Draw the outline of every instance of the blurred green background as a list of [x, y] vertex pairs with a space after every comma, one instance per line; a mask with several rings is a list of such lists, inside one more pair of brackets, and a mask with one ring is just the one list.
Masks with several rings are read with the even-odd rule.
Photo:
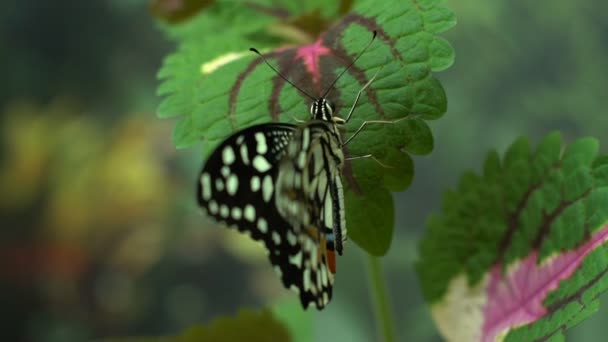
[[[145, 0], [92, 0], [80, 2], [57, 0], [52, 2], [34, 1], [0, 3], [0, 62], [3, 71], [0, 86], [0, 211], [2, 226], [0, 244], [1, 341], [80, 341], [117, 336], [152, 336], [175, 334], [196, 323], [205, 323], [222, 314], [234, 314], [241, 307], [273, 306], [280, 316], [302, 323], [300, 340], [373, 341], [376, 337], [362, 252], [351, 244], [339, 262], [333, 301], [325, 311], [299, 314], [295, 296], [283, 289], [260, 248], [236, 233], [217, 227], [199, 212], [194, 199], [195, 177], [202, 163], [198, 149], [176, 151], [169, 141], [173, 122], [155, 119], [157, 75], [163, 57], [175, 48], [158, 29]], [[599, 138], [606, 153], [608, 118], [602, 111], [608, 97], [608, 2], [598, 0], [537, 2], [523, 1], [449, 1], [447, 6], [455, 11], [459, 24], [445, 35], [458, 54], [453, 67], [439, 74], [448, 95], [449, 109], [445, 117], [431, 124], [436, 139], [433, 154], [416, 158], [416, 175], [409, 191], [395, 195], [397, 222], [392, 248], [382, 261], [389, 284], [400, 341], [440, 341], [421, 296], [412, 265], [416, 258], [416, 243], [422, 233], [427, 213], [440, 207], [442, 191], [454, 185], [464, 168], [479, 169], [487, 149], [496, 148], [501, 151], [520, 134], [537, 141], [540, 136], [559, 128], [567, 139], [591, 135]], [[608, 319], [606, 308], [568, 334], [575, 341], [603, 341]], [[312, 321], [310, 333], [304, 322]]]

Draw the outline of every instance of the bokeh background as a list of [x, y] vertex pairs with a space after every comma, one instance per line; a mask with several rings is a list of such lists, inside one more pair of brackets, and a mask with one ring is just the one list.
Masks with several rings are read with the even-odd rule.
[[[207, 322], [219, 315], [234, 314], [241, 307], [258, 308], [268, 304], [286, 316], [299, 314], [294, 296], [282, 288], [259, 247], [238, 234], [216, 226], [200, 214], [194, 199], [195, 178], [202, 162], [198, 148], [176, 151], [169, 141], [173, 122], [156, 119], [156, 73], [163, 58], [175, 47], [159, 30], [145, 0], [51, 1], [0, 2], [0, 64], [3, 70], [0, 85], [0, 316], [2, 341], [86, 341], [118, 336], [152, 336], [176, 334], [194, 324]], [[464, 169], [479, 169], [486, 152], [493, 147], [501, 151], [518, 136], [525, 135], [535, 140], [558, 128], [567, 140], [589, 135], [599, 138], [606, 153], [608, 120], [605, 110], [608, 94], [608, 1], [597, 0], [537, 2], [520, 0], [448, 0], [447, 4], [456, 13], [459, 24], [445, 35], [457, 52], [455, 65], [439, 75], [448, 95], [449, 112], [432, 124], [436, 148], [430, 156], [416, 158], [416, 175], [409, 191], [395, 195], [397, 219], [393, 246], [382, 262], [388, 282], [400, 341], [440, 341], [420, 293], [413, 267], [416, 257], [416, 245], [429, 212], [440, 209], [442, 191], [454, 185]], [[357, 247], [351, 246], [340, 260], [333, 302], [326, 310], [298, 316], [299, 321], [312, 323], [313, 331], [302, 333], [301, 340], [374, 341], [376, 337], [363, 254]], [[568, 333], [573, 341], [603, 341], [608, 324], [608, 297], [604, 296], [601, 312]]]

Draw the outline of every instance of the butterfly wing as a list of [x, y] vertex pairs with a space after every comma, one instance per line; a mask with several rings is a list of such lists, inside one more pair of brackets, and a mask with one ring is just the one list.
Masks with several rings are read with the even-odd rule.
[[262, 241], [268, 249], [274, 249], [276, 244], [273, 240], [273, 235], [285, 235], [289, 229], [285, 227], [284, 222], [273, 208], [274, 204], [273, 200], [274, 186], [277, 170], [277, 163], [285, 152], [285, 149], [293, 134], [295, 126], [286, 124], [268, 123], [249, 127], [234, 134], [221, 143], [210, 155], [201, 171], [197, 188], [197, 197], [199, 205], [206, 210], [209, 215], [218, 221], [229, 226], [235, 227], [240, 231], [251, 236], [255, 240]]
[[[329, 300], [331, 292], [327, 295], [327, 300], [323, 302], [324, 294], [318, 291], [314, 293], [310, 291], [311, 274], [310, 265], [316, 264], [316, 259], [319, 254], [315, 244], [309, 238], [301, 236], [301, 232], [297, 230], [276, 210], [275, 187], [279, 162], [284, 155], [296, 129], [294, 125], [269, 123], [249, 127], [230, 136], [212, 152], [200, 174], [197, 193], [199, 205], [213, 218], [250, 236], [255, 240], [263, 242], [267, 250], [270, 261], [282, 280], [284, 286], [298, 293], [302, 304], [305, 308], [311, 303], [315, 303], [318, 308], [322, 308]], [[332, 274], [320, 275], [319, 282], [327, 281]]]
[[331, 298], [334, 274], [336, 270], [335, 263], [335, 250], [341, 255], [343, 240], [346, 236], [342, 187], [339, 175], [339, 168], [343, 159], [341, 150], [330, 130], [330, 126], [322, 122], [313, 122], [297, 130], [279, 167], [276, 202], [277, 210], [300, 234], [301, 243], [305, 248], [304, 264], [309, 272], [304, 274], [304, 289], [309, 297], [317, 297], [317, 306], [326, 304]]

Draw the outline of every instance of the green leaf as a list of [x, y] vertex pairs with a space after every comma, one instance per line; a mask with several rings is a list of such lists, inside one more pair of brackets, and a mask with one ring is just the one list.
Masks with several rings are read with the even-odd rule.
[[172, 141], [177, 148], [185, 148], [190, 146], [198, 140], [198, 134], [193, 130], [194, 128], [192, 124], [191, 117], [184, 117], [179, 119], [173, 131]]
[[[356, 195], [352, 191], [345, 193], [345, 201], [348, 203], [346, 215], [347, 222], [350, 222], [349, 238], [356, 242], [358, 245], [372, 255], [379, 256], [386, 254], [390, 245], [392, 238], [394, 222], [394, 210], [392, 197], [387, 190], [370, 192], [363, 196]], [[352, 227], [363, 227], [366, 229], [355, 229]]]
[[[345, 138], [350, 136], [367, 120], [402, 120], [393, 124], [370, 124], [346, 147], [346, 158], [372, 154], [378, 162], [360, 159], [347, 162], [343, 171], [348, 227], [351, 240], [371, 254], [380, 255], [389, 250], [393, 227], [393, 204], [389, 191], [400, 191], [408, 188], [413, 176], [413, 164], [410, 154], [429, 154], [433, 147], [433, 138], [426, 121], [440, 118], [448, 108], [444, 89], [431, 73], [446, 68], [453, 63], [454, 53], [450, 45], [436, 34], [446, 30], [455, 24], [454, 16], [437, 1], [355, 1], [350, 11], [344, 15], [340, 12], [349, 6], [328, 6], [324, 0], [307, 1], [305, 6], [295, 6], [289, 1], [276, 1], [236, 6], [232, 3], [216, 1], [182, 26], [170, 30], [179, 43], [178, 51], [167, 57], [159, 75], [161, 82], [158, 92], [164, 99], [159, 108], [159, 117], [180, 117], [174, 132], [174, 144], [182, 149], [201, 140], [205, 156], [231, 134], [252, 124], [275, 121], [295, 123], [294, 119], [308, 120], [308, 98], [285, 82], [247, 48], [254, 46], [263, 52], [277, 69], [309, 94], [320, 96], [371, 39], [373, 30], [378, 31], [378, 37], [369, 48], [339, 80], [328, 96], [337, 106], [337, 116], [345, 116], [363, 85], [379, 70], [378, 77], [362, 95], [357, 108], [344, 133]], [[360, 209], [368, 205], [374, 199], [372, 215], [373, 219], [360, 215]], [[303, 58], [317, 52], [318, 61]], [[316, 39], [318, 27], [325, 28]], [[314, 17], [320, 22], [312, 25]]]
[[314, 340], [314, 312], [302, 310], [301, 302], [296, 297], [287, 297], [272, 306], [272, 312], [280, 321], [284, 323], [289, 332], [291, 337], [294, 342], [305, 342]]
[[433, 314], [445, 338], [457, 340], [493, 340], [498, 336], [506, 336], [506, 341], [561, 340], [564, 332], [597, 310], [597, 297], [608, 288], [608, 246], [604, 243], [608, 238], [608, 173], [605, 169], [608, 158], [597, 155], [599, 148], [597, 140], [589, 138], [577, 140], [564, 148], [560, 135], [553, 133], [544, 138], [534, 152], [527, 139], [518, 139], [507, 150], [501, 162], [497, 152], [489, 153], [484, 166], [483, 178], [471, 172], [464, 173], [457, 190], [445, 193], [442, 213], [433, 215], [428, 220], [428, 230], [420, 244], [420, 260], [416, 265], [425, 298], [432, 306]]
[[150, 10], [153, 15], [162, 20], [172, 24], [180, 23], [187, 20], [205, 8], [213, 3], [213, 0], [185, 0], [177, 2], [169, 0], [153, 0], [150, 5]]
[[196, 325], [189, 328], [179, 335], [171, 337], [149, 338], [138, 337], [134, 338], [115, 338], [105, 340], [109, 342], [204, 342], [208, 341], [219, 342], [246, 341], [259, 342], [282, 341], [291, 341], [291, 338], [285, 326], [274, 318], [273, 314], [268, 310], [259, 311], [241, 310], [235, 317], [220, 317], [215, 319], [206, 325]]
[[[257, 0], [255, 3], [251, 2], [244, 4], [228, 0], [183, 0], [176, 6], [176, 1], [166, 0], [155, 0], [156, 4], [152, 4], [151, 9], [154, 15], [161, 20], [160, 27], [171, 38], [179, 42], [202, 40], [216, 41], [220, 36], [244, 37], [260, 31], [276, 20], [277, 13], [269, 11], [271, 4], [266, 0]], [[220, 27], [222, 34], [217, 34]]]
[[414, 165], [413, 161], [409, 155], [395, 149], [391, 149], [386, 152], [385, 158], [381, 161], [389, 169], [384, 171], [384, 186], [391, 191], [404, 191], [411, 183], [414, 171]]

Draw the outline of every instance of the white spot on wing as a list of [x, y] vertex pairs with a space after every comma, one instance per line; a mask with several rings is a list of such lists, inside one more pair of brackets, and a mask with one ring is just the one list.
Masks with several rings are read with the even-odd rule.
[[249, 221], [252, 222], [255, 220], [255, 209], [252, 205], [248, 204], [245, 206], [244, 213], [244, 218]]
[[314, 283], [313, 284], [311, 280], [309, 280], [310, 286], [310, 290], [313, 295], [316, 295], [318, 291], [317, 288]]
[[333, 218], [333, 209], [332, 200], [331, 196], [326, 196], [325, 200], [324, 201], [324, 208], [323, 212], [324, 218], [324, 223], [326, 227], [332, 228], [334, 227]]
[[327, 178], [325, 172], [323, 172], [317, 177], [318, 179], [318, 185], [317, 189], [319, 198], [323, 199], [330, 196], [324, 196], [327, 191], [327, 183], [328, 185]]
[[310, 142], [310, 131], [309, 129], [305, 129], [303, 130], [302, 145], [302, 149], [307, 150]]
[[305, 167], [306, 161], [306, 154], [304, 150], [301, 150], [298, 156], [298, 166], [301, 170], [302, 169]]
[[211, 190], [210, 177], [208, 173], [203, 173], [200, 179], [202, 191], [202, 195], [203, 199], [207, 201], [211, 198]]
[[298, 253], [294, 255], [289, 257], [289, 262], [299, 268], [303, 267], [302, 266], [302, 251], [299, 251]]
[[271, 198], [273, 193], [274, 187], [272, 180], [272, 178], [270, 175], [266, 175], [263, 181], [262, 189], [263, 193], [263, 198], [265, 202], [269, 202]]
[[296, 245], [297, 241], [297, 237], [293, 232], [289, 231], [287, 233], [287, 239], [290, 245]]
[[261, 182], [258, 176], [253, 176], [250, 181], [250, 185], [251, 189], [252, 192], [256, 192], [260, 189], [261, 183]]
[[253, 165], [256, 170], [261, 173], [263, 173], [267, 171], [271, 168], [271, 164], [264, 157], [260, 155], [257, 155], [253, 160]]
[[224, 177], [228, 177], [230, 173], [230, 168], [228, 166], [224, 165], [221, 169], [221, 173]]
[[280, 245], [281, 241], [281, 237], [279, 233], [275, 231], [273, 231], [272, 236], [273, 242], [274, 240], [275, 245]]
[[243, 162], [245, 165], [249, 165], [249, 159], [247, 146], [248, 145], [245, 144], [241, 145], [240, 150], [241, 158]]
[[260, 231], [260, 232], [265, 233], [268, 231], [268, 228], [266, 220], [263, 218], [261, 217], [258, 219], [257, 226]]
[[226, 189], [229, 195], [235, 195], [238, 189], [238, 177], [234, 174], [232, 174], [228, 177], [226, 185]]
[[215, 182], [215, 186], [217, 191], [223, 191], [224, 187], [224, 183], [223, 183], [222, 179], [218, 178], [216, 178]]
[[240, 220], [242, 216], [242, 210], [238, 207], [233, 207], [231, 213], [233, 219], [236, 220]]
[[226, 146], [222, 152], [222, 156], [224, 164], [228, 165], [232, 164], [235, 160], [235, 155], [234, 151], [231, 146]]
[[321, 279], [323, 287], [327, 287], [328, 284], [327, 269], [326, 267], [322, 267], [320, 271], [321, 275]]
[[313, 239], [307, 238], [304, 243], [304, 249], [308, 250], [309, 251], [313, 251], [315, 246], [312, 240]]
[[220, 215], [225, 218], [227, 218], [229, 215], [229, 208], [225, 205], [221, 205], [220, 208]]
[[318, 253], [316, 248], [314, 248], [309, 250], [310, 252], [310, 260], [312, 267], [317, 267], [318, 259]]
[[209, 210], [211, 214], [216, 215], [218, 212], [219, 208], [217, 202], [214, 200], [213, 200], [209, 202]]
[[260, 154], [265, 154], [267, 151], [267, 145], [266, 138], [264, 134], [260, 132], [259, 132], [255, 134], [255, 138], [257, 143], [256, 148], [257, 153]]
[[303, 277], [303, 287], [305, 291], [309, 290], [311, 287], [310, 273], [310, 269], [306, 268], [305, 268], [303, 272], [302, 279]]

